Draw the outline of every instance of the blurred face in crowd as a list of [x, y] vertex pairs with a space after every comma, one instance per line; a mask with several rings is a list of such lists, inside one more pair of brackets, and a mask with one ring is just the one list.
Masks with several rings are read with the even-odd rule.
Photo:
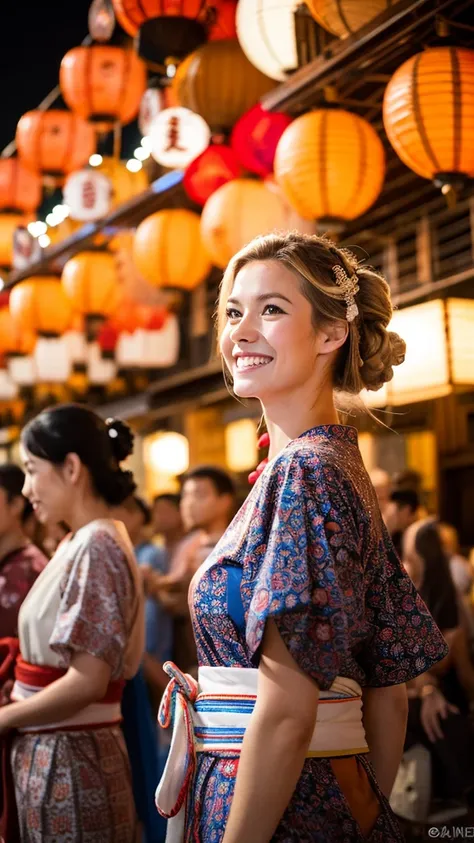
[[402, 505], [395, 501], [390, 501], [386, 506], [383, 514], [385, 523], [390, 534], [392, 535], [398, 532], [404, 532], [413, 522], [416, 516], [412, 509], [409, 505]]
[[182, 517], [178, 506], [169, 500], [165, 499], [159, 499], [153, 504], [152, 518], [153, 528], [155, 533], [165, 536], [176, 533], [182, 529]]
[[224, 520], [230, 521], [232, 505], [232, 497], [227, 494], [219, 494], [211, 478], [197, 477], [186, 480], [183, 487], [181, 499], [181, 512], [184, 524], [186, 529], [211, 529], [214, 523]]
[[21, 528], [21, 517], [24, 509], [25, 501], [21, 496], [16, 496], [9, 500], [9, 496], [5, 489], [0, 487], [0, 538], [6, 535], [13, 530], [17, 530]]
[[132, 543], [135, 547], [142, 540], [145, 523], [145, 518], [143, 512], [133, 499], [125, 501], [122, 505], [113, 508], [111, 513], [112, 517], [124, 523]]

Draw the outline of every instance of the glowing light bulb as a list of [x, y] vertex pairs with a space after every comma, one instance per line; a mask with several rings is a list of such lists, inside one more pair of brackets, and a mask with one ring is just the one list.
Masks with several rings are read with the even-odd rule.
[[129, 159], [126, 164], [127, 169], [131, 172], [135, 173], [142, 169], [142, 162], [136, 159]]
[[97, 167], [101, 165], [103, 161], [103, 156], [97, 153], [95, 153], [90, 156], [89, 161], [89, 165], [93, 167]]
[[38, 238], [38, 242], [41, 247], [44, 248], [48, 247], [50, 245], [51, 241], [50, 237], [46, 234], [41, 234]]

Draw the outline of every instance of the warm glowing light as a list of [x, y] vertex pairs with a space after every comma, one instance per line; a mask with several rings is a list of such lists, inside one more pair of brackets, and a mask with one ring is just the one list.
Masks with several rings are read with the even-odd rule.
[[257, 426], [254, 420], [248, 419], [241, 419], [227, 425], [225, 429], [225, 445], [226, 461], [230, 470], [236, 472], [245, 472], [256, 467], [258, 460], [257, 433]]
[[28, 224], [27, 228], [30, 234], [35, 237], [39, 237], [40, 235], [45, 234], [47, 230], [47, 226], [45, 222], [40, 220], [36, 220]]
[[146, 136], [143, 136], [141, 140], [141, 145], [146, 151], [151, 152], [152, 144], [150, 137]]
[[50, 237], [45, 233], [44, 233], [38, 236], [38, 242], [41, 247], [44, 248], [48, 247], [50, 245], [51, 241]]
[[142, 169], [142, 162], [136, 159], [129, 159], [126, 164], [127, 169], [131, 172], [135, 173]]
[[154, 439], [150, 444], [149, 451], [149, 456], [151, 468], [158, 473], [173, 476], [178, 476], [186, 471], [189, 466], [189, 443], [185, 436], [175, 432], [167, 432], [165, 433], [158, 433]]
[[150, 152], [148, 151], [143, 147], [137, 147], [139, 148], [135, 149], [134, 154], [135, 158], [142, 162], [146, 160], [150, 157]]
[[103, 161], [103, 156], [97, 153], [95, 153], [90, 156], [89, 161], [89, 165], [93, 167], [97, 167], [101, 165]]

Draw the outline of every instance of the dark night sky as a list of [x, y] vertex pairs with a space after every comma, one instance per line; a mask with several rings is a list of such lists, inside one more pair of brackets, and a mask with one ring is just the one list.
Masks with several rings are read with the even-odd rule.
[[0, 149], [4, 148], [14, 137], [17, 122], [25, 111], [35, 108], [57, 83], [60, 61], [67, 50], [79, 44], [87, 34], [87, 17], [90, 0], [21, 0], [3, 0], [0, 33], [0, 96], [1, 108], [0, 131]]

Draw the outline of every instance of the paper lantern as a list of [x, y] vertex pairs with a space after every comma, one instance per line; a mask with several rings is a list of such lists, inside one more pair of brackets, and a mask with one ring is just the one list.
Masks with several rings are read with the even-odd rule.
[[[208, 41], [234, 39], [237, 37], [236, 26], [236, 12], [237, 0], [220, 0], [218, 13], [214, 15], [214, 21], [210, 25], [208, 29]], [[209, 17], [212, 21], [212, 16]]]
[[223, 40], [205, 44], [185, 59], [179, 67], [173, 80], [172, 86], [180, 104], [201, 115], [214, 132], [231, 128], [241, 115], [257, 102], [261, 97], [275, 86], [275, 82], [262, 73], [250, 62], [241, 49], [237, 40]]
[[86, 317], [92, 318], [96, 317], [105, 318], [116, 310], [120, 295], [116, 266], [114, 256], [106, 252], [83, 252], [74, 256], [65, 264], [62, 275], [62, 283], [64, 291], [72, 303], [75, 311]]
[[327, 30], [341, 38], [344, 38], [356, 32], [384, 11], [393, 5], [391, 0], [306, 0], [309, 11], [318, 23]]
[[41, 260], [43, 253], [43, 247], [41, 246], [40, 239], [33, 236], [24, 222], [15, 229], [13, 236], [13, 244], [12, 269], [23, 271], [32, 263]]
[[148, 454], [151, 466], [154, 470], [162, 474], [167, 474], [171, 476], [177, 476], [184, 473], [189, 467], [189, 443], [185, 436], [175, 432], [162, 432], [154, 434], [150, 441]]
[[17, 213], [0, 213], [0, 266], [6, 268], [11, 267], [13, 259], [13, 253], [14, 235], [18, 227], [25, 224], [25, 217]]
[[18, 394], [18, 387], [13, 380], [9, 372], [6, 368], [0, 367], [0, 402], [9, 401], [15, 399]]
[[222, 145], [212, 144], [203, 153], [193, 160], [186, 170], [183, 180], [183, 186], [191, 200], [202, 206], [212, 194], [221, 186], [231, 180], [240, 176], [241, 170], [236, 156], [231, 148], [223, 144]]
[[105, 355], [101, 353], [101, 349], [98, 342], [90, 342], [87, 348], [87, 375], [89, 383], [94, 386], [103, 386], [108, 384], [116, 376], [117, 370], [117, 366], [114, 357], [107, 354]]
[[114, 12], [109, 0], [93, 0], [90, 6], [88, 16], [88, 25], [89, 33], [93, 41], [102, 42], [107, 42], [111, 37], [114, 31], [116, 22]]
[[275, 231], [289, 230], [303, 227], [298, 225], [280, 191], [260, 181], [242, 178], [231, 181], [219, 188], [209, 199], [204, 207], [201, 217], [201, 232], [202, 240], [214, 264], [221, 268], [225, 268], [232, 256], [255, 237]]
[[146, 90], [141, 99], [138, 118], [139, 129], [144, 136], [148, 135], [150, 127], [153, 121], [163, 110], [172, 104], [166, 102], [165, 90], [170, 90], [154, 87]]
[[128, 201], [146, 190], [148, 186], [148, 180], [145, 171], [142, 169], [135, 173], [128, 170], [125, 162], [112, 157], [104, 156], [102, 162], [98, 167], [94, 168], [96, 172], [107, 177], [110, 183], [111, 191], [111, 208], [116, 207]]
[[65, 294], [60, 282], [57, 278], [46, 276], [31, 277], [14, 287], [10, 295], [10, 311], [13, 318], [21, 330], [31, 333], [56, 336], [63, 334], [70, 325], [72, 318], [72, 309], [70, 301]]
[[471, 389], [474, 385], [474, 345], [472, 339], [474, 332], [474, 299], [448, 299], [432, 301], [395, 311], [389, 327], [405, 340], [407, 345], [405, 362], [394, 370], [394, 378], [379, 391], [374, 393], [364, 393], [365, 401], [371, 406], [383, 406], [387, 404], [398, 406], [445, 396], [455, 389]]
[[355, 114], [339, 109], [318, 109], [298, 117], [284, 132], [277, 146], [274, 164], [275, 176], [290, 204], [305, 219], [316, 219], [327, 222], [352, 220], [362, 215], [377, 199], [382, 189], [385, 172], [385, 157], [382, 142], [373, 128], [367, 121]]
[[231, 146], [242, 166], [246, 169], [263, 177], [272, 173], [276, 149], [282, 134], [292, 121], [288, 115], [277, 112], [268, 112], [263, 109], [260, 104], [256, 104], [245, 114], [240, 118], [234, 127], [231, 138]]
[[389, 140], [399, 157], [409, 168], [422, 177], [433, 179], [440, 186], [452, 184], [474, 175], [474, 147], [472, 141], [472, 128], [474, 124], [474, 50], [451, 47], [437, 47], [429, 49], [412, 57], [399, 68], [389, 82], [385, 91], [383, 107], [384, 126]]
[[161, 328], [151, 329], [138, 328], [133, 334], [122, 334], [117, 342], [116, 356], [118, 364], [123, 368], [168, 368], [175, 365], [179, 358], [180, 336], [179, 325], [176, 316], [170, 314]]
[[34, 347], [36, 339], [35, 334], [21, 329], [17, 322], [13, 318], [8, 306], [0, 308], [0, 356], [16, 354], [30, 354]]
[[52, 110], [46, 111], [29, 111], [21, 118], [17, 126], [16, 141], [20, 160], [28, 169], [48, 175], [59, 177], [79, 169], [85, 165], [94, 151], [96, 141], [93, 127], [80, 117], [67, 111]]
[[107, 126], [116, 122], [127, 124], [137, 116], [141, 98], [146, 88], [147, 74], [145, 64], [133, 50], [121, 47], [95, 44], [97, 45], [75, 47], [64, 56], [60, 69], [60, 82], [61, 92], [66, 103], [73, 111], [81, 117], [103, 126]]
[[133, 249], [133, 257], [138, 270], [147, 281], [157, 287], [167, 287], [192, 290], [202, 282], [210, 271], [211, 265], [201, 241], [199, 215], [184, 209], [168, 209], [154, 213], [141, 222], [136, 231]]
[[42, 194], [42, 180], [38, 175], [25, 168], [17, 158], [0, 159], [0, 210], [23, 212], [32, 212], [41, 204]]
[[251, 419], [240, 419], [227, 425], [225, 429], [225, 442], [226, 462], [229, 469], [235, 473], [246, 472], [255, 467], [258, 462], [257, 431], [257, 422]]
[[91, 222], [99, 219], [107, 214], [110, 209], [112, 188], [110, 180], [104, 175], [93, 169], [86, 169], [69, 175], [65, 183], [63, 193], [64, 202], [68, 205], [71, 218], [82, 222]]
[[240, 44], [249, 61], [265, 75], [275, 80], [282, 81], [298, 67], [298, 61], [294, 15], [301, 0], [261, 0], [257, 3], [253, 0], [239, 0], [236, 19], [237, 33]]
[[49, 227], [47, 233], [50, 239], [52, 246], [56, 245], [73, 236], [81, 228], [82, 224], [80, 221], [74, 220], [69, 216], [57, 225]]
[[151, 156], [161, 165], [168, 168], [184, 168], [208, 146], [211, 135], [209, 127], [201, 116], [185, 108], [177, 107], [164, 110], [155, 118], [150, 127], [149, 134], [151, 145]]

